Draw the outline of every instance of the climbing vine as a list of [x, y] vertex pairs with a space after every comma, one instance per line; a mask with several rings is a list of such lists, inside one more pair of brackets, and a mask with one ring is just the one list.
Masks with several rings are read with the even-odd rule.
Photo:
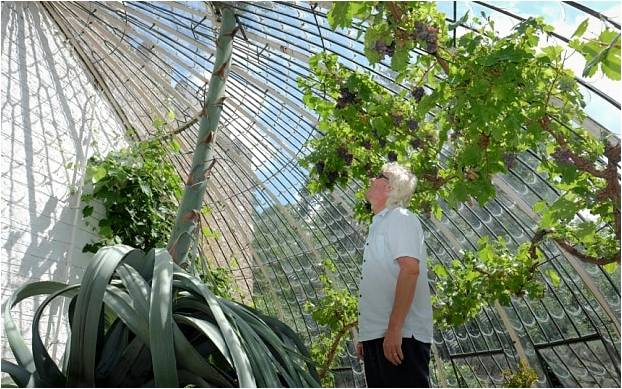
[[[396, 92], [386, 87], [379, 76], [345, 67], [333, 53], [321, 52], [310, 59], [310, 77], [298, 79], [305, 105], [319, 114], [318, 129], [323, 135], [310, 141], [311, 152], [301, 159], [301, 164], [310, 170], [309, 189], [313, 192], [329, 190], [354, 180], [364, 183], [357, 195], [356, 216], [368, 220], [371, 216], [363, 196], [368, 181], [386, 161], [397, 161], [409, 167], [419, 178], [417, 189], [409, 206], [411, 210], [441, 219], [443, 206], [452, 208], [463, 202], [485, 204], [496, 196], [493, 176], [513, 170], [526, 152], [536, 154], [540, 161], [537, 169], [561, 194], [553, 203], [536, 203], [533, 210], [541, 217], [532, 239], [510, 250], [505, 240], [481, 240], [477, 252], [467, 252], [448, 273], [437, 266], [437, 287], [443, 292], [435, 296], [438, 325], [457, 325], [475, 316], [482, 304], [498, 300], [507, 304], [511, 295], [541, 296], [543, 288], [534, 271], [544, 263], [543, 246], [551, 241], [580, 260], [614, 269], [620, 263], [620, 184], [616, 173], [621, 153], [619, 141], [607, 135], [597, 137], [583, 128], [585, 103], [573, 72], [565, 67], [570, 55], [586, 56], [588, 75], [601, 68], [608, 77], [619, 79], [619, 34], [602, 33], [597, 43], [581, 38], [586, 28], [582, 23], [574, 34], [570, 52], [557, 45], [542, 46], [542, 42], [553, 30], [539, 18], [530, 18], [516, 25], [508, 35], [501, 37], [495, 33], [494, 21], [487, 17], [465, 17], [457, 23], [447, 25], [444, 15], [430, 2], [336, 2], [327, 16], [332, 27], [350, 27], [355, 19], [369, 25], [364, 33], [365, 55], [372, 65], [388, 59], [396, 75], [393, 81], [402, 87]], [[454, 45], [448, 34], [459, 23], [469, 25], [470, 31], [457, 38]], [[473, 292], [466, 299], [462, 292], [467, 285]]]
[[334, 366], [336, 357], [345, 350], [345, 344], [349, 338], [349, 330], [357, 325], [357, 299], [351, 295], [347, 289], [342, 289], [337, 287], [331, 277], [336, 271], [336, 265], [330, 260], [324, 260], [323, 265], [325, 272], [319, 276], [322, 283], [322, 297], [316, 301], [308, 301], [305, 305], [305, 310], [311, 314], [314, 321], [320, 326], [327, 328], [313, 339], [310, 349], [311, 356], [318, 367], [319, 375], [323, 387], [335, 387], [334, 377], [330, 370]]

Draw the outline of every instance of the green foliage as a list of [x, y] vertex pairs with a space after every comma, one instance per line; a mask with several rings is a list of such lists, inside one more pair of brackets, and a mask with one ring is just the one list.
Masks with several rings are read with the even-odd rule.
[[320, 276], [323, 295], [317, 302], [308, 301], [304, 307], [307, 312], [311, 313], [314, 321], [320, 326], [326, 326], [327, 330], [322, 332], [312, 340], [311, 351], [312, 358], [320, 369], [321, 382], [323, 387], [334, 387], [334, 377], [329, 369], [333, 366], [335, 356], [345, 351], [345, 344], [348, 339], [347, 331], [357, 324], [357, 299], [346, 289], [337, 288], [330, 276], [336, 272], [335, 264], [330, 260], [325, 260], [323, 264], [326, 272]]
[[[484, 205], [497, 195], [492, 178], [499, 173], [508, 173], [526, 150], [537, 154], [541, 161], [537, 168], [562, 194], [554, 203], [539, 203], [536, 210], [542, 217], [533, 240], [511, 251], [503, 240], [485, 243], [477, 253], [467, 253], [439, 284], [445, 293], [463, 285], [472, 286], [474, 297], [460, 299], [452, 295], [436, 300], [446, 318], [437, 321], [456, 324], [474, 316], [484, 300], [508, 303], [511, 294], [540, 296], [536, 268], [544, 261], [538, 246], [547, 240], [553, 240], [582, 260], [603, 265], [619, 262], [620, 232], [619, 221], [620, 203], [616, 164], [620, 161], [620, 149], [610, 145], [607, 139], [597, 139], [578, 124], [585, 120], [584, 101], [572, 71], [564, 67], [569, 56], [560, 45], [542, 46], [541, 42], [554, 30], [540, 18], [530, 18], [518, 24], [504, 37], [496, 36], [494, 22], [487, 16], [462, 19], [475, 30], [458, 37], [455, 47], [449, 47], [447, 32], [456, 26], [446, 26], [444, 15], [429, 2], [369, 2], [363, 7], [351, 2], [332, 7], [332, 27], [346, 27], [355, 20], [369, 23], [364, 39], [367, 59], [373, 64], [389, 56], [397, 80], [406, 89], [393, 93], [383, 87], [369, 73], [347, 69], [334, 54], [319, 53], [310, 59], [311, 77], [298, 79], [304, 103], [319, 115], [318, 129], [324, 136], [308, 141], [311, 151], [299, 162], [310, 171], [309, 190], [313, 193], [347, 185], [352, 179], [363, 184], [356, 196], [355, 215], [361, 220], [370, 220], [371, 214], [363, 196], [369, 181], [386, 161], [395, 160], [408, 167], [420, 179], [409, 207], [411, 211], [442, 218], [441, 202], [452, 208], [465, 201]], [[600, 49], [589, 51], [596, 62], [603, 60], [619, 64], [619, 38], [604, 31], [597, 42], [588, 41], [585, 47], [599, 45]], [[588, 26], [580, 25], [575, 34], [574, 47], [580, 53], [579, 40]], [[500, 278], [493, 281], [475, 268], [501, 273]], [[549, 270], [546, 276], [553, 285], [560, 280]], [[598, 160], [604, 154], [610, 162], [605, 168]], [[495, 265], [494, 260], [506, 264], [508, 270]], [[490, 264], [481, 258], [487, 255], [493, 258]], [[428, 54], [418, 56], [415, 48]]]
[[620, 80], [620, 70], [621, 34], [614, 30], [612, 30], [608, 27], [601, 31], [600, 35], [596, 38], [580, 40], [588, 26], [588, 19], [585, 19], [579, 26], [573, 35], [573, 39], [569, 42], [569, 47], [573, 48], [585, 58], [586, 62], [582, 75], [584, 77], [592, 77], [599, 70], [607, 77], [612, 80]]
[[233, 299], [234, 295], [239, 292], [239, 288], [235, 282], [229, 270], [220, 266], [214, 268], [202, 269], [200, 272], [200, 277], [203, 282], [210, 287], [210, 290], [217, 296], [227, 299]]
[[167, 151], [179, 146], [173, 143], [163, 144], [157, 141], [137, 143], [125, 149], [111, 153], [103, 158], [91, 156], [87, 168], [85, 182], [85, 193], [81, 196], [85, 206], [82, 211], [83, 217], [88, 218], [93, 214], [95, 203], [103, 205], [106, 214], [98, 223], [98, 228], [94, 228], [102, 239], [86, 245], [82, 251], [95, 252], [102, 246], [118, 243], [129, 244], [145, 250], [155, 247], [165, 246], [170, 235], [177, 207], [177, 200], [181, 195], [180, 178], [171, 162], [166, 157]]
[[535, 383], [538, 378], [536, 371], [531, 368], [525, 363], [522, 360], [519, 364], [519, 369], [515, 372], [513, 372], [506, 370], [503, 371], [503, 375], [506, 382], [503, 387], [510, 388], [527, 388], [531, 387]]
[[509, 305], [512, 297], [525, 295], [531, 298], [541, 298], [544, 293], [544, 288], [541, 282], [534, 278], [534, 272], [541, 263], [542, 256], [540, 252], [533, 258], [529, 253], [530, 243], [521, 244], [516, 253], [511, 253], [502, 238], [492, 242], [485, 236], [479, 242], [477, 252], [468, 252], [459, 260], [453, 260], [447, 271], [441, 264], [434, 265], [433, 270], [437, 277], [437, 281], [435, 285], [436, 293], [432, 298], [434, 309], [434, 316], [435, 324], [440, 328], [447, 328], [455, 326], [475, 317], [484, 306], [490, 305], [497, 301], [505, 305]]
[[[71, 285], [50, 281], [33, 282], [17, 290], [5, 307], [4, 320], [8, 340], [17, 360], [17, 365], [2, 360], [2, 371], [10, 374], [18, 386], [53, 387], [77, 386], [82, 387], [176, 387], [190, 385], [201, 387], [318, 387], [319, 381], [308, 352], [299, 337], [287, 326], [248, 307], [216, 297], [202, 281], [175, 265], [166, 249], [153, 249], [147, 253], [122, 245], [101, 248], [85, 271], [81, 284]], [[64, 366], [58, 366], [49, 355], [41, 339], [39, 321], [44, 310], [57, 297], [71, 298], [69, 313], [71, 340], [67, 345], [64, 358], [70, 362]], [[33, 325], [32, 350], [27, 347], [11, 316], [10, 309], [24, 299], [41, 295], [49, 295], [36, 310]]]

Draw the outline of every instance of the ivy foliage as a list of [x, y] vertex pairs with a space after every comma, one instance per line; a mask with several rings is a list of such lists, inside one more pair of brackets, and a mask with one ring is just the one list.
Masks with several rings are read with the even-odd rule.
[[345, 344], [349, 337], [348, 330], [357, 324], [357, 299], [346, 289], [339, 288], [330, 277], [337, 271], [335, 264], [329, 259], [323, 261], [324, 273], [319, 276], [322, 286], [323, 296], [315, 302], [307, 301], [304, 307], [307, 312], [311, 313], [313, 320], [321, 327], [326, 327], [326, 330], [319, 334], [312, 342], [310, 352], [314, 361], [319, 368], [319, 375], [323, 387], [335, 387], [334, 375], [329, 370], [334, 367], [335, 357], [345, 351]]
[[[511, 295], [541, 296], [536, 269], [544, 260], [542, 244], [554, 242], [581, 260], [614, 269], [620, 263], [620, 184], [616, 173], [621, 153], [619, 142], [606, 136], [597, 138], [582, 127], [585, 103], [573, 72], [564, 66], [571, 55], [587, 56], [590, 75], [599, 65], [605, 75], [615, 79], [615, 71], [604, 71], [620, 57], [619, 39], [606, 32], [596, 41], [583, 39], [580, 25], [568, 52], [558, 45], [543, 45], [553, 29], [540, 18], [530, 18], [518, 23], [507, 36], [497, 36], [492, 18], [466, 16], [459, 22], [470, 26], [471, 30], [458, 38], [454, 45], [448, 34], [457, 24], [448, 25], [443, 14], [431, 2], [347, 2], [335, 4], [327, 16], [332, 27], [349, 27], [357, 20], [368, 26], [365, 32], [365, 53], [370, 64], [386, 61], [396, 73], [394, 82], [402, 87], [395, 92], [377, 75], [346, 68], [336, 55], [323, 52], [310, 58], [310, 76], [298, 79], [304, 103], [319, 115], [318, 129], [323, 136], [309, 141], [311, 152], [299, 161], [310, 171], [309, 191], [316, 192], [347, 185], [351, 180], [362, 182], [364, 187], [356, 194], [355, 215], [362, 220], [370, 219], [371, 214], [363, 196], [369, 181], [386, 161], [396, 161], [410, 168], [420, 181], [409, 207], [412, 211], [442, 219], [442, 204], [453, 207], [466, 202], [484, 205], [496, 196], [493, 176], [511, 171], [526, 152], [536, 154], [540, 161], [537, 170], [562, 194], [553, 203], [537, 203], [533, 211], [542, 217], [533, 238], [510, 251], [503, 239], [481, 241], [477, 252], [468, 252], [448, 271], [437, 271], [439, 292], [436, 302], [441, 315], [440, 324], [458, 324], [472, 318], [483, 304], [499, 300], [507, 304]], [[474, 288], [474, 297], [464, 298], [459, 290], [468, 285]], [[501, 271], [502, 264], [512, 270]]]
[[99, 240], [85, 245], [82, 251], [95, 253], [100, 247], [122, 243], [147, 251], [152, 248], [165, 247], [169, 238], [174, 221], [181, 192], [180, 178], [172, 164], [166, 157], [168, 150], [178, 150], [179, 146], [172, 141], [167, 143], [157, 140], [135, 143], [127, 148], [111, 153], [104, 157], [92, 156], [88, 162], [85, 179], [85, 191], [81, 198], [85, 205], [81, 212], [84, 218], [91, 218], [97, 203], [103, 206], [105, 214], [93, 229], [101, 236]]

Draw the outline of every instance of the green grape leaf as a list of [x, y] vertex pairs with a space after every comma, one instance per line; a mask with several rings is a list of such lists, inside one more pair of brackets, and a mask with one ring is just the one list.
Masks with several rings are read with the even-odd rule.
[[545, 200], [541, 200], [533, 204], [533, 211], [536, 213], [540, 214], [545, 211], [548, 206]]
[[332, 8], [327, 14], [327, 19], [331, 28], [334, 30], [338, 27], [342, 27], [345, 28], [351, 26], [353, 14], [352, 13], [351, 2], [347, 1], [341, 2], [334, 2]]
[[407, 45], [402, 47], [398, 47], [396, 48], [391, 60], [391, 68], [397, 72], [401, 72], [406, 69], [409, 63], [409, 50]]
[[559, 287], [561, 280], [561, 279], [557, 271], [551, 268], [545, 270], [545, 273], [551, 282], [555, 287]]
[[602, 266], [605, 271], [610, 274], [613, 274], [619, 266], [620, 265], [616, 262], [613, 262]]
[[581, 22], [571, 37], [571, 38], [580, 37], [584, 34], [588, 26], [589, 20], [589, 18], [587, 18]]
[[448, 274], [445, 268], [442, 264], [437, 264], [433, 266], [433, 271], [438, 277], [443, 278], [447, 277], [448, 275]]

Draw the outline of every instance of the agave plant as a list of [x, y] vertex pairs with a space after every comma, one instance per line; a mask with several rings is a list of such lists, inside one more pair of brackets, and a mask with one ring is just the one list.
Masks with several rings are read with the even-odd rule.
[[[86, 270], [81, 284], [71, 285], [49, 281], [34, 282], [17, 290], [5, 308], [4, 322], [9, 344], [19, 364], [2, 360], [2, 371], [9, 373], [18, 386], [62, 386], [101, 387], [116, 386], [137, 387], [141, 386], [174, 387], [190, 385], [228, 387], [318, 387], [319, 380], [309, 355], [299, 337], [286, 325], [251, 308], [216, 297], [202, 281], [174, 264], [169, 253], [163, 249], [155, 249], [146, 253], [123, 244], [100, 249]], [[60, 367], [53, 361], [44, 345], [39, 332], [39, 322], [45, 307], [60, 296], [72, 299], [68, 309], [71, 335]], [[11, 316], [10, 308], [26, 298], [43, 294], [49, 295], [35, 312], [32, 329], [32, 353], [27, 347]]]
[[[148, 253], [123, 245], [110, 246], [100, 249], [85, 271], [81, 284], [71, 285], [49, 281], [34, 282], [17, 290], [4, 308], [4, 322], [7, 338], [18, 364], [2, 359], [2, 371], [8, 373], [18, 386], [113, 386], [136, 387], [142, 386], [173, 387], [184, 385], [230, 387], [319, 387], [319, 379], [308, 353], [298, 336], [286, 325], [251, 308], [216, 297], [203, 282], [180, 267], [186, 261], [197, 227], [202, 201], [213, 164], [212, 160], [214, 136], [224, 102], [224, 88], [230, 66], [233, 38], [237, 29], [233, 12], [224, 4], [221, 15], [222, 25], [218, 38], [215, 64], [201, 116], [198, 138], [192, 165], [171, 237], [167, 249], [152, 249]], [[60, 366], [52, 359], [44, 345], [39, 332], [39, 322], [46, 306], [60, 296], [72, 299], [68, 311], [71, 334]], [[32, 352], [27, 346], [11, 316], [11, 308], [24, 299], [43, 294], [48, 295], [34, 315], [32, 326]]]

